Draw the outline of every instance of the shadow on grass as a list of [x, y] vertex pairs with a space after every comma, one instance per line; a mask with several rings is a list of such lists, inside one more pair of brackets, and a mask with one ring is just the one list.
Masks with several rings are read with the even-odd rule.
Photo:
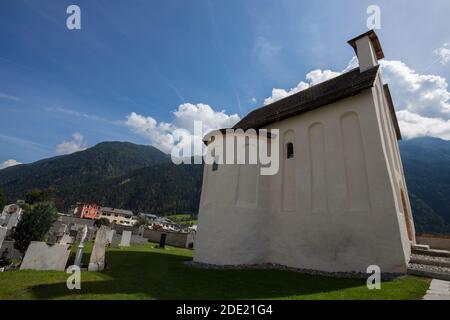
[[53, 284], [35, 286], [31, 288], [33, 295], [38, 299], [57, 299], [61, 298], [76, 299], [112, 299], [116, 298], [143, 299], [270, 299], [329, 292], [354, 287], [365, 285], [365, 281], [358, 279], [342, 279], [307, 275], [294, 272], [277, 270], [214, 270], [197, 268], [184, 265], [183, 262], [192, 258], [181, 255], [154, 252], [113, 250], [107, 252], [108, 269], [101, 273], [106, 277], [100, 281], [89, 281], [86, 271], [82, 273], [81, 290], [68, 290], [65, 282]]

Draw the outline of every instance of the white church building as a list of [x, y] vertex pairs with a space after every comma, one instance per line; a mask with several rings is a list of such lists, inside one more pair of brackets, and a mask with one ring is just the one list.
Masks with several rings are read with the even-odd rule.
[[[237, 165], [205, 165], [194, 262], [228, 266], [240, 265], [273, 264], [299, 269], [338, 273], [343, 272], [365, 273], [369, 265], [378, 265], [383, 273], [406, 273], [411, 251], [411, 244], [415, 243], [414, 225], [397, 141], [401, 136], [388, 86], [384, 84], [378, 62], [384, 55], [375, 31], [369, 31], [347, 42], [355, 49], [359, 63], [359, 67], [253, 111], [236, 124], [233, 129], [279, 129], [279, 169], [276, 175], [261, 175], [257, 165], [243, 164]], [[210, 135], [206, 135], [204, 143], [209, 144]]]

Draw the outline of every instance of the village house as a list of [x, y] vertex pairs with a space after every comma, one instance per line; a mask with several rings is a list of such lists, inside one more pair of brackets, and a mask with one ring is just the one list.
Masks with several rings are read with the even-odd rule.
[[74, 216], [79, 218], [88, 219], [98, 219], [100, 215], [101, 205], [100, 205], [96, 203], [88, 203], [84, 204], [77, 204], [77, 205], [74, 211]]
[[133, 212], [129, 210], [119, 209], [107, 207], [101, 207], [99, 218], [104, 218], [108, 219], [111, 223], [123, 225], [127, 226], [131, 226], [135, 225], [138, 219], [138, 218]]
[[95, 203], [80, 203], [75, 207], [74, 211], [73, 216], [77, 218], [88, 219], [96, 220], [102, 218], [106, 218], [110, 223], [127, 226], [133, 226], [137, 222], [138, 218], [132, 211], [128, 210], [114, 208], [108, 207], [104, 207], [99, 204]]
[[[221, 265], [248, 265], [270, 263], [306, 270], [317, 270], [325, 272], [352, 272], [365, 273], [369, 265], [378, 265], [383, 273], [406, 273], [412, 246], [415, 242], [414, 225], [397, 140], [402, 139], [388, 86], [383, 82], [378, 60], [385, 57], [375, 31], [369, 31], [349, 41], [359, 59], [359, 67], [253, 111], [236, 124], [232, 129], [279, 129], [279, 172], [274, 175], [260, 175], [259, 165], [243, 164], [236, 165], [222, 164], [205, 165], [194, 262]], [[211, 135], [207, 135], [204, 143], [209, 144]], [[226, 139], [217, 134], [214, 139]]]

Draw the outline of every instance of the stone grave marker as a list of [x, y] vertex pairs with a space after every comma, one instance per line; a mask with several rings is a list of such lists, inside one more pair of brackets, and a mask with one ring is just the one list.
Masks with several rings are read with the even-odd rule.
[[123, 231], [122, 234], [121, 241], [119, 245], [119, 246], [126, 247], [130, 246], [131, 234], [133, 233], [130, 231]]
[[160, 237], [159, 246], [161, 248], [165, 248], [166, 239], [167, 235], [164, 233], [162, 233]]
[[59, 242], [61, 244], [72, 244], [74, 241], [73, 237], [72, 237], [68, 234], [64, 234]]
[[19, 221], [20, 216], [18, 212], [15, 212], [10, 215], [9, 220], [7, 224], [7, 229], [10, 230], [16, 227]]
[[83, 266], [82, 265], [82, 258], [84, 250], [84, 242], [85, 242], [88, 230], [86, 224], [81, 231], [81, 236], [80, 241], [78, 246], [77, 251], [75, 258], [74, 264], [79, 267]]
[[5, 227], [1, 227], [0, 225], [0, 248], [1, 248], [5, 237], [8, 229]]
[[109, 244], [112, 244], [113, 238], [115, 234], [115, 230], [110, 230], [108, 233], [107, 239]]
[[64, 244], [48, 244], [44, 242], [32, 241], [29, 246], [26, 252], [20, 267], [20, 270], [26, 270], [24, 269], [35, 270], [49, 270], [64, 271], [70, 254], [70, 245]]
[[104, 270], [105, 264], [105, 254], [107, 242], [107, 236], [109, 228], [105, 226], [101, 226], [97, 232], [93, 249], [90, 257], [90, 261], [88, 267], [88, 271], [100, 271]]
[[117, 248], [119, 246], [121, 239], [121, 235], [115, 233], [113, 236], [111, 244], [112, 249], [113, 248]]

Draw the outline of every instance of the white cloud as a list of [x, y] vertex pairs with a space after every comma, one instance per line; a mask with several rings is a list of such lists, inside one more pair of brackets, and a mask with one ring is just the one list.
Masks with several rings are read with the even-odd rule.
[[267, 105], [291, 95], [303, 90], [309, 88], [310, 84], [303, 82], [305, 81], [300, 81], [295, 88], [288, 89], [288, 90], [276, 88], [272, 89], [272, 95], [264, 100], [264, 105]]
[[205, 131], [210, 131], [222, 128], [228, 128], [232, 126], [240, 120], [239, 116], [237, 114], [231, 115], [226, 115], [225, 110], [217, 111], [213, 110], [212, 107], [206, 104], [196, 104], [186, 103], [180, 105], [177, 111], [174, 112], [175, 119], [174, 124], [179, 128], [183, 128], [192, 131], [194, 121], [202, 121]]
[[[389, 84], [397, 112], [399, 123], [403, 137], [408, 138], [412, 138], [422, 136], [433, 136], [450, 140], [450, 93], [448, 90], [448, 84], [446, 79], [438, 75], [428, 74], [420, 74], [401, 61], [381, 60], [382, 76], [384, 81]], [[348, 71], [358, 66], [357, 58], [353, 57], [346, 68], [341, 72], [317, 69], [310, 72], [306, 75], [306, 82], [302, 81], [294, 88], [288, 90], [275, 88], [272, 91], [272, 95], [264, 100], [264, 105], [268, 104], [305, 89], [311, 86], [332, 78], [338, 75]]]
[[56, 154], [61, 155], [70, 154], [75, 152], [85, 150], [86, 148], [86, 143], [85, 143], [83, 135], [77, 132], [72, 135], [72, 139], [68, 141], [64, 141], [58, 145], [57, 144], [56, 150]]
[[[420, 74], [400, 61], [380, 60], [383, 80], [389, 84], [394, 101], [403, 137], [408, 138], [423, 136], [433, 136], [445, 139], [450, 139], [450, 95], [447, 80], [441, 76], [429, 74]], [[133, 131], [149, 139], [150, 143], [168, 153], [174, 145], [190, 144], [193, 139], [201, 140], [202, 136], [193, 136], [193, 120], [202, 121], [204, 134], [215, 129], [231, 127], [241, 119], [237, 114], [229, 115], [224, 111], [214, 111], [209, 105], [185, 103], [179, 106], [177, 110], [173, 112], [174, 118], [172, 122], [157, 122], [154, 118], [133, 113], [128, 116], [124, 124]], [[358, 66], [358, 60], [354, 56], [343, 71], [337, 71], [316, 69], [306, 74], [305, 81], [300, 81], [295, 88], [288, 89], [273, 88], [271, 96], [263, 100], [266, 105], [322, 82], [333, 78]]]
[[383, 75], [383, 80], [387, 82], [391, 88], [397, 110], [407, 110], [425, 117], [436, 118], [441, 118], [445, 120], [450, 119], [450, 93], [447, 89], [448, 85], [446, 79], [438, 75], [420, 74], [415, 71], [400, 61], [396, 61], [382, 60], [381, 63]]
[[82, 112], [74, 111], [74, 110], [57, 107], [56, 108], [52, 107], [48, 107], [47, 109], [46, 107], [46, 111], [53, 113], [59, 113], [73, 117], [78, 117], [85, 118], [90, 120], [103, 121], [107, 121], [103, 118], [93, 114], [89, 114]]
[[0, 170], [3, 169], [13, 166], [21, 164], [21, 162], [16, 161], [18, 160], [12, 159], [10, 159], [5, 161], [1, 164], [0, 165]]
[[[179, 106], [177, 110], [173, 112], [174, 118], [172, 122], [157, 122], [153, 117], [140, 115], [134, 112], [128, 115], [124, 124], [134, 132], [146, 138], [148, 138], [151, 144], [163, 151], [169, 153], [175, 145], [179, 146], [188, 145], [195, 139], [200, 142], [204, 134], [217, 129], [231, 127], [241, 119], [237, 114], [229, 115], [224, 111], [216, 111], [206, 104], [198, 104], [184, 103]], [[194, 121], [202, 121], [203, 131], [201, 135], [194, 136]]]
[[15, 96], [0, 92], [0, 98], [6, 99], [9, 100], [16, 101], [14, 102], [20, 101], [20, 98], [19, 98]]
[[320, 83], [333, 78], [341, 74], [341, 72], [337, 72], [329, 70], [323, 70], [317, 69], [319, 70], [314, 70], [310, 72], [306, 75], [306, 79], [309, 81], [309, 85], [312, 86]]
[[310, 72], [306, 74], [306, 78], [307, 82], [300, 81], [295, 88], [288, 89], [288, 90], [276, 88], [272, 89], [272, 95], [264, 100], [264, 105], [267, 105], [281, 99], [306, 89], [312, 86], [333, 78], [339, 75], [343, 72], [345, 72], [357, 66], [357, 60], [355, 56], [349, 63], [347, 67], [341, 72], [326, 70], [317, 69]]
[[255, 43], [254, 50], [259, 61], [261, 63], [267, 67], [272, 68], [274, 64], [278, 64], [278, 56], [280, 52], [281, 48], [277, 46], [270, 42], [267, 38], [263, 37], [257, 37]]
[[439, 56], [439, 60], [441, 64], [445, 65], [446, 64], [450, 61], [450, 43], [445, 43], [443, 47], [439, 48], [434, 50], [433, 53]]
[[401, 110], [396, 113], [401, 129], [402, 135], [407, 138], [411, 138], [425, 136], [430, 136], [439, 137], [443, 139], [450, 140], [450, 120], [445, 120], [438, 118], [432, 118], [420, 116], [419, 114], [413, 113], [407, 110]]
[[383, 76], [383, 80], [389, 84], [393, 97], [402, 134], [406, 138], [411, 138], [423, 136], [432, 136], [444, 139], [450, 139], [450, 95], [447, 80], [441, 76], [429, 74], [421, 74], [410, 68], [404, 63], [400, 61], [381, 60]]

